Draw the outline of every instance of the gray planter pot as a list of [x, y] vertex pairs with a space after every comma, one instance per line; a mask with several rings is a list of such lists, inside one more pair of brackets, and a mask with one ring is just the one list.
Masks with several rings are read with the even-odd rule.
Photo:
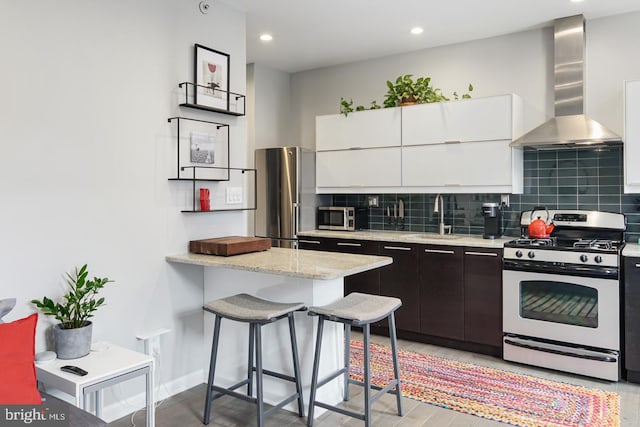
[[63, 329], [59, 323], [54, 326], [54, 333], [55, 351], [59, 359], [74, 359], [86, 356], [90, 352], [92, 336], [92, 323], [87, 321], [83, 327], [71, 329]]

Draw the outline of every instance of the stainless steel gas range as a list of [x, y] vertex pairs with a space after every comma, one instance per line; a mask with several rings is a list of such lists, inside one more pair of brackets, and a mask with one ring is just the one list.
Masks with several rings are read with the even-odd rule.
[[545, 211], [522, 212], [520, 221], [523, 238], [505, 243], [503, 266], [503, 358], [507, 360], [614, 381], [620, 378], [620, 256], [624, 244], [625, 218], [622, 214], [595, 211], [565, 210], [549, 210], [549, 217], [556, 226], [548, 239], [527, 239], [527, 227], [532, 217], [545, 216]]

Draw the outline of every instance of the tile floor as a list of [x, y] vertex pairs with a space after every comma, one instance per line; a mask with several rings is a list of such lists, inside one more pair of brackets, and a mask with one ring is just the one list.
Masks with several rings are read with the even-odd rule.
[[[514, 371], [559, 381], [617, 392], [621, 398], [621, 427], [640, 426], [640, 385], [623, 382], [613, 383], [505, 362], [495, 357], [482, 355], [403, 340], [399, 340], [399, 348], [403, 350], [421, 352], [495, 368]], [[488, 420], [404, 398], [404, 417], [397, 417], [395, 410], [395, 396], [386, 394], [373, 405], [373, 425], [387, 427], [416, 426], [451, 427], [495, 427], [508, 424]], [[206, 385], [202, 384], [165, 400], [157, 409], [156, 427], [201, 427]], [[249, 403], [228, 397], [223, 397], [214, 402], [210, 427], [250, 426], [255, 425], [255, 407]], [[337, 413], [327, 412], [317, 419], [313, 426], [322, 427], [347, 426], [362, 426], [363, 422]], [[306, 425], [305, 419], [286, 411], [280, 411], [266, 419], [265, 425], [273, 427], [302, 426]], [[361, 387], [352, 386], [351, 400], [345, 404], [349, 407], [359, 410], [362, 406]], [[123, 427], [132, 426], [130, 415], [108, 425], [114, 427]], [[144, 426], [144, 411], [138, 411], [134, 417], [135, 426]], [[372, 341], [383, 344], [388, 344], [388, 337], [374, 336]], [[358, 334], [354, 334], [354, 338], [359, 338]]]

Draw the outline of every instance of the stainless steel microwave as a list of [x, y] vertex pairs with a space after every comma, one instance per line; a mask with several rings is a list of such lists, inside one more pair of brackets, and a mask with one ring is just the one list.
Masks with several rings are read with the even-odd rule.
[[368, 228], [368, 208], [362, 207], [348, 207], [326, 206], [320, 206], [317, 212], [317, 228], [323, 230], [354, 231]]

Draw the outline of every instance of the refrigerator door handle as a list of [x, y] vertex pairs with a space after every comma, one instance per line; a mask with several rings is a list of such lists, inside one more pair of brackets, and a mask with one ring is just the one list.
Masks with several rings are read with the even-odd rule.
[[299, 208], [298, 203], [293, 203], [293, 215], [294, 219], [293, 224], [293, 236], [297, 237], [299, 229]]

